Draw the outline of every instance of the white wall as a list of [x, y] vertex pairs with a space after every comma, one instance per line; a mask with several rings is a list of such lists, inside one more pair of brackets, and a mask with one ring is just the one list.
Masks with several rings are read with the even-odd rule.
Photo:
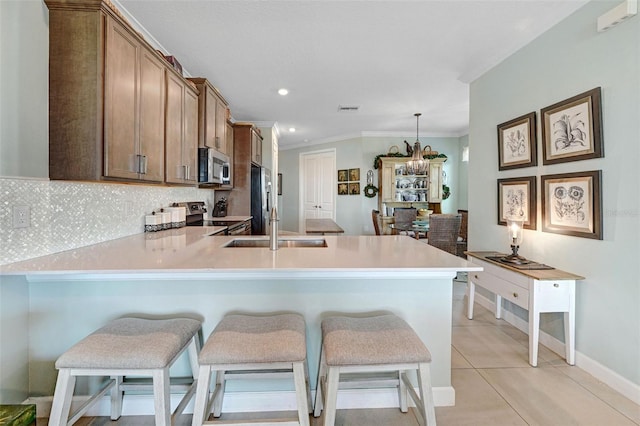
[[[542, 232], [538, 200], [538, 231], [525, 231], [521, 255], [587, 277], [577, 285], [576, 348], [583, 360], [595, 361], [631, 383], [640, 384], [640, 234], [639, 108], [640, 102], [640, 17], [635, 17], [604, 33], [596, 33], [596, 18], [621, 2], [598, 0], [590, 3], [472, 83], [470, 93], [469, 248], [475, 250], [507, 250], [504, 227], [497, 225], [496, 179], [602, 169], [604, 239], [601, 241]], [[605, 158], [498, 172], [496, 125], [532, 111], [539, 113], [540, 109], [598, 86], [602, 87], [604, 142]], [[543, 329], [562, 340], [562, 321], [559, 315], [543, 314]], [[538, 124], [539, 164], [542, 164], [541, 131]], [[507, 306], [519, 316], [524, 316], [514, 306]]]
[[[413, 144], [415, 137], [397, 137], [357, 136], [347, 139], [301, 148], [281, 150], [279, 156], [279, 167], [283, 177], [283, 195], [281, 199], [283, 207], [281, 211], [282, 229], [298, 231], [299, 174], [298, 157], [303, 153], [332, 148], [336, 149], [336, 168], [341, 169], [360, 168], [361, 195], [341, 195], [336, 197], [336, 221], [345, 231], [345, 235], [373, 235], [374, 231], [371, 216], [371, 209], [377, 209], [378, 197], [369, 198], [365, 197], [363, 191], [366, 182], [367, 170], [374, 171], [374, 185], [378, 186], [378, 170], [374, 168], [374, 160], [377, 155], [389, 152], [389, 148], [396, 145], [401, 153], [406, 153], [405, 140]], [[460, 160], [459, 148], [460, 138], [452, 137], [420, 137], [422, 148], [427, 144], [434, 150], [444, 154], [448, 157], [444, 167], [452, 193], [451, 197], [442, 203], [443, 213], [452, 213], [458, 209], [459, 176], [458, 171]]]

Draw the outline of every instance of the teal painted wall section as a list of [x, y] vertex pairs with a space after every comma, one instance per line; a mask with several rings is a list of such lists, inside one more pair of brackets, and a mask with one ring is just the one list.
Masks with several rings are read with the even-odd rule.
[[[496, 178], [536, 176], [539, 184], [541, 175], [602, 169], [604, 239], [601, 241], [541, 232], [540, 187], [538, 193], [538, 230], [525, 232], [521, 255], [587, 277], [577, 286], [576, 330], [576, 348], [578, 352], [636, 385], [640, 383], [640, 265], [640, 189], [639, 152], [640, 128], [640, 18], [636, 16], [603, 34], [596, 31], [596, 18], [621, 3], [617, 1], [592, 1], [569, 17], [472, 83], [470, 93], [470, 116], [469, 211], [469, 249], [508, 250], [505, 227], [497, 225]], [[540, 109], [598, 86], [602, 88], [604, 143], [605, 158], [542, 166], [541, 130], [538, 124], [539, 166], [498, 172], [496, 133], [496, 125], [532, 111], [539, 113]], [[562, 317], [557, 314], [543, 314], [543, 330], [563, 340]], [[523, 311], [507, 305], [518, 316], [526, 318]]]

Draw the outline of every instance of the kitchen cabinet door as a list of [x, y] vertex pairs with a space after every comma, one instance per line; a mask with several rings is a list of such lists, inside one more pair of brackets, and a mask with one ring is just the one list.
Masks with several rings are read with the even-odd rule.
[[215, 117], [215, 133], [216, 149], [223, 153], [228, 155], [230, 151], [227, 146], [226, 129], [227, 129], [226, 122], [227, 110], [227, 106], [216, 94], [215, 98], [216, 102]]
[[165, 65], [133, 36], [128, 30], [113, 19], [107, 18], [107, 29], [105, 75], [105, 151], [104, 176], [109, 177], [161, 182], [164, 176], [164, 73]]
[[140, 57], [140, 97], [139, 140], [139, 153], [142, 157], [142, 167], [140, 179], [160, 182], [164, 181], [164, 169], [165, 145], [164, 141], [165, 119], [165, 73], [166, 65], [148, 50], [143, 48]]
[[166, 129], [165, 133], [166, 141], [166, 175], [165, 179], [167, 183], [188, 184], [197, 182], [198, 112], [198, 95], [184, 80], [170, 70], [167, 71]]
[[258, 165], [262, 165], [262, 138], [255, 129], [252, 129], [251, 138], [251, 160], [254, 164]]
[[139, 88], [138, 79], [138, 60], [141, 47], [136, 38], [117, 22], [109, 18], [107, 22], [107, 30], [105, 76], [105, 149], [104, 176], [131, 179], [138, 179], [141, 162], [139, 151], [138, 120], [139, 122], [138, 95]]

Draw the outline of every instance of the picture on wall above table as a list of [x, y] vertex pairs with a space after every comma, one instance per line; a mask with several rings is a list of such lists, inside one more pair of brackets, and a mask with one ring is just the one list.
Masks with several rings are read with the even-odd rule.
[[501, 124], [497, 126], [498, 136], [499, 170], [505, 170], [533, 166], [537, 165], [536, 115], [532, 112], [522, 116]]
[[541, 175], [542, 197], [542, 231], [547, 232], [602, 240], [602, 204], [601, 181], [601, 170], [590, 171], [549, 175]]
[[341, 182], [346, 182], [349, 180], [348, 177], [348, 170], [344, 169], [342, 170], [338, 170], [338, 181]]
[[601, 88], [599, 87], [547, 107], [541, 110], [543, 149], [543, 165], [574, 161], [604, 157], [602, 134]]
[[359, 195], [360, 193], [360, 183], [358, 182], [349, 182], [349, 194], [352, 195]]
[[537, 226], [536, 203], [536, 176], [525, 177], [498, 179], [497, 183], [498, 199], [498, 225], [507, 225], [507, 219], [516, 219], [524, 221], [523, 227], [526, 229], [535, 230]]
[[349, 194], [348, 187], [348, 183], [338, 183], [338, 195], [347, 195]]
[[360, 169], [358, 168], [352, 168], [354, 169], [349, 169], [349, 181], [359, 181], [360, 179]]

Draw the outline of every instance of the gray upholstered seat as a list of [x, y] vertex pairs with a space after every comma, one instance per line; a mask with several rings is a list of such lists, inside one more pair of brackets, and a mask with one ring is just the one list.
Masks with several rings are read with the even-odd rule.
[[[283, 370], [290, 378], [292, 372], [296, 391], [297, 418], [288, 422], [282, 421], [276, 424], [309, 426], [310, 394], [308, 384], [308, 367], [306, 361], [306, 325], [303, 317], [298, 314], [287, 313], [272, 315], [253, 315], [231, 314], [224, 317], [210, 335], [199, 356], [199, 372], [192, 426], [218, 422], [209, 422], [208, 418], [212, 408], [214, 417], [219, 417], [221, 413], [226, 383], [230, 378], [240, 378], [244, 372], [249, 372], [254, 377], [266, 372], [266, 377], [273, 378], [274, 374], [282, 374]], [[210, 384], [215, 371], [215, 388], [210, 396]], [[254, 423], [266, 424], [259, 420], [242, 424]], [[268, 421], [269, 425], [276, 421]]]
[[[130, 375], [151, 377], [154, 396], [155, 416], [155, 424], [159, 426], [169, 426], [172, 422], [170, 402], [170, 384], [169, 369], [183, 352], [188, 349], [194, 380], [197, 375], [197, 360], [201, 322], [190, 318], [157, 319], [121, 318], [112, 321], [83, 339], [59, 357], [55, 365], [59, 371], [48, 426], [65, 426], [76, 421], [110, 389], [111, 393], [111, 419], [116, 420], [121, 416], [124, 391], [130, 387], [123, 378]], [[71, 403], [77, 376], [108, 376], [112, 378], [74, 413], [70, 415]], [[174, 418], [179, 415], [193, 395], [193, 390], [188, 390], [173, 414]], [[136, 389], [141, 389], [140, 384], [135, 383]]]
[[[322, 320], [322, 347], [314, 413], [316, 418], [324, 408], [324, 426], [334, 426], [337, 396], [340, 382], [340, 375], [344, 373], [358, 374], [387, 373], [393, 372], [392, 385], [398, 388], [400, 408], [404, 413], [408, 410], [407, 396], [411, 395], [423, 424], [435, 425], [435, 411], [430, 380], [430, 370], [431, 354], [419, 337], [405, 321], [393, 314], [365, 317], [334, 316]], [[418, 375], [419, 396], [413, 389], [413, 385], [406, 374], [406, 370], [415, 370]], [[379, 377], [364, 376], [361, 381], [365, 386], [368, 379], [374, 379], [379, 384]], [[356, 383], [351, 376], [349, 384], [351, 389]]]
[[325, 356], [327, 365], [364, 365], [398, 363], [431, 362], [431, 355], [425, 345], [405, 321], [394, 315], [384, 315], [380, 316], [360, 318], [340, 316], [328, 318], [321, 323]]
[[122, 369], [165, 368], [187, 344], [198, 331], [201, 325], [200, 321], [187, 318], [182, 318], [155, 320], [136, 318], [121, 318], [112, 321], [83, 339], [59, 357], [55, 364], [57, 368], [89, 368]]
[[255, 316], [234, 314], [225, 316], [217, 326], [208, 339], [199, 356], [199, 364], [235, 364], [304, 361], [306, 357], [305, 322], [301, 315], [295, 314], [284, 314], [272, 316]]

